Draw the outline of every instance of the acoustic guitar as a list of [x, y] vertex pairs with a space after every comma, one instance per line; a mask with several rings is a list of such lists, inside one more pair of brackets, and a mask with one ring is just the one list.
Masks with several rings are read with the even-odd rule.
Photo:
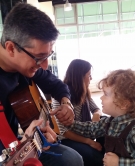
[[[53, 144], [48, 142], [40, 130], [37, 126], [33, 136], [29, 137], [26, 135], [27, 138], [26, 141], [25, 141], [20, 144], [19, 145], [17, 141], [15, 141], [12, 143], [10, 144], [15, 144], [17, 145], [13, 147], [15, 148], [11, 148], [5, 149], [2, 151], [3, 155], [3, 162], [2, 166], [14, 166], [12, 165], [19, 166], [31, 166], [25, 162], [30, 158], [33, 159], [38, 159], [40, 156], [42, 152], [47, 153], [54, 155], [55, 155], [59, 156], [63, 154], [57, 154], [53, 152], [49, 151], [45, 151], [44, 152], [43, 147], [52, 146], [58, 146], [60, 142], [53, 143]], [[45, 120], [46, 118], [45, 122], [47, 120], [47, 116], [45, 112], [43, 110], [40, 112], [40, 116], [43, 116]], [[39, 160], [34, 160], [36, 161], [40, 164], [42, 165]], [[44, 125], [43, 123], [42, 125]], [[5, 156], [5, 160], [4, 158]]]
[[[42, 152], [42, 149], [45, 145], [45, 147], [49, 145], [50, 147], [50, 143], [48, 143], [46, 139], [40, 130], [39, 127], [36, 127], [36, 129], [33, 135], [29, 137], [28, 135], [25, 135], [26, 139], [25, 141], [21, 143], [21, 142], [16, 139], [16, 141], [11, 142], [10, 141], [8, 145], [9, 145], [6, 149], [2, 150], [2, 155], [0, 155], [0, 162], [2, 162], [0, 165], [5, 166], [14, 166], [12, 165], [20, 166], [24, 166], [22, 165], [28, 166], [30, 166], [26, 163], [28, 159], [32, 159], [28, 161], [32, 161], [33, 160], [41, 164], [38, 160], [39, 157]], [[45, 123], [47, 120], [47, 116], [46, 112], [42, 109], [40, 112], [40, 116], [38, 117], [42, 117], [44, 119], [44, 123], [40, 126], [44, 127]], [[2, 119], [3, 119], [6, 121], [6, 118], [3, 117]], [[0, 110], [3, 111], [3, 109]], [[6, 127], [7, 129], [9, 128], [7, 127]], [[6, 124], [6, 122], [4, 123]]]
[[51, 110], [49, 105], [45, 98], [43, 98], [43, 95], [41, 95], [39, 88], [36, 86], [34, 82], [32, 82], [32, 86], [25, 86], [27, 87], [17, 89], [15, 92], [10, 95], [9, 99], [12, 107], [18, 120], [20, 125], [24, 132], [28, 126], [29, 126], [32, 121], [36, 119], [42, 118], [42, 113], [40, 114], [41, 111], [44, 110], [47, 116], [47, 118], [50, 122], [50, 125], [53, 130], [58, 134], [59, 134], [59, 129], [56, 120], [54, 116], [50, 116], [49, 114]]
[[38, 154], [38, 150], [39, 144], [38, 146], [39, 140], [38, 143], [35, 139], [29, 138], [27, 140], [15, 147], [15, 150], [14, 148], [12, 152], [10, 148], [9, 149], [5, 149], [1, 152], [3, 152], [3, 157], [5, 157], [5, 161], [4, 159], [2, 166], [15, 166], [13, 165], [19, 166], [23, 166], [23, 165], [27, 159], [32, 158], [38, 159], [39, 158]]
[[[55, 117], [50, 117], [49, 113], [50, 113], [51, 110], [47, 102], [41, 95], [39, 90], [36, 85], [33, 82], [31, 86], [19, 89], [12, 94], [9, 98], [10, 102], [22, 129], [24, 130], [28, 127], [32, 120], [41, 118], [44, 119], [44, 120], [40, 127], [44, 127], [47, 120], [51, 121], [50, 122], [50, 125], [56, 133], [59, 133], [59, 130], [55, 120]], [[54, 144], [48, 143], [38, 128], [36, 128], [36, 130], [33, 136], [34, 137], [29, 137], [22, 143], [18, 145], [14, 148], [12, 150], [9, 148], [2, 151], [3, 159], [4, 157], [2, 166], [9, 166], [14, 165], [19, 166], [23, 166], [23, 165], [27, 159], [32, 158], [39, 158], [39, 157], [42, 152], [42, 148], [44, 147], [51, 146], [55, 146], [59, 145], [59, 142]], [[44, 152], [49, 154], [58, 155], [62, 155], [60, 154], [56, 154], [52, 152]]]

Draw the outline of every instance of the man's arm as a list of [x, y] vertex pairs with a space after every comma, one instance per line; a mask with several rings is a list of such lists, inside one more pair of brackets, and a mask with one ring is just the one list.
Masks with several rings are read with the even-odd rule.
[[[43, 133], [46, 138], [46, 140], [51, 143], [57, 142], [56, 141], [57, 136], [56, 133], [50, 128], [49, 123], [47, 120], [45, 127], [40, 129]], [[28, 128], [27, 128], [21, 141], [22, 142], [24, 142], [26, 139], [26, 135], [29, 137], [34, 135], [35, 129], [36, 126], [40, 126], [42, 124], [43, 120], [44, 119], [38, 119], [40, 120], [36, 120], [32, 121]], [[43, 149], [46, 150], [47, 150], [51, 147], [47, 147], [45, 148]]]
[[67, 85], [65, 84], [48, 70], [39, 69], [36, 73], [34, 77], [32, 79], [39, 87], [43, 92], [45, 94], [51, 94], [52, 98], [53, 97], [60, 102], [61, 106], [56, 109], [55, 111], [50, 113], [51, 115], [55, 115], [59, 120], [59, 121], [65, 125], [69, 125], [73, 122], [75, 114], [74, 116], [74, 114], [71, 102], [70, 101], [70, 93]]
[[39, 69], [36, 73], [32, 79], [36, 84], [37, 84], [44, 94], [51, 94], [51, 96], [60, 102], [61, 102], [62, 98], [65, 97], [69, 100], [70, 100], [70, 93], [67, 85], [65, 84], [59, 79], [48, 70]]

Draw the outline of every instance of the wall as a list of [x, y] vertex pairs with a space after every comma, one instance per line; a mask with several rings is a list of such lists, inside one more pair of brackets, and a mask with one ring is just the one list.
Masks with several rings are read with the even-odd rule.
[[44, 2], [38, 2], [38, 0], [27, 0], [27, 4], [28, 3], [34, 6], [35, 6], [41, 10], [42, 11], [46, 13], [52, 20], [53, 22], [54, 20], [53, 10], [52, 1]]

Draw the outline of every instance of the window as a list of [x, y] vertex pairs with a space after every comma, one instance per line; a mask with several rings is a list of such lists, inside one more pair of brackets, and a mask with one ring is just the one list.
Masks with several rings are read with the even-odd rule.
[[75, 13], [74, 8], [72, 8], [74, 9], [69, 12], [65, 12], [63, 6], [59, 6], [61, 7], [56, 8], [55, 12], [56, 20], [56, 24], [59, 25], [73, 24], [76, 23], [75, 18]]
[[119, 1], [113, 0], [106, 1], [90, 2], [84, 3], [72, 4], [73, 10], [71, 11], [64, 11], [63, 5], [59, 5], [55, 6], [56, 25], [60, 32], [60, 35], [56, 44], [56, 48], [58, 64], [59, 72], [59, 78], [63, 80], [66, 69], [68, 65], [73, 59], [78, 58], [84, 59], [90, 62], [93, 66], [93, 79], [91, 83], [95, 83], [98, 81], [111, 70], [122, 68], [130, 68], [135, 65], [134, 47], [135, 43], [135, 0], [123, 0]]

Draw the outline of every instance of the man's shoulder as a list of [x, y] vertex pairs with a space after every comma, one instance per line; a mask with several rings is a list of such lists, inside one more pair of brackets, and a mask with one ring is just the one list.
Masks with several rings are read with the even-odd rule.
[[48, 70], [43, 70], [41, 67], [40, 70], [39, 68], [33, 77], [34, 78], [41, 76], [45, 77], [49, 76], [53, 76], [53, 74]]

